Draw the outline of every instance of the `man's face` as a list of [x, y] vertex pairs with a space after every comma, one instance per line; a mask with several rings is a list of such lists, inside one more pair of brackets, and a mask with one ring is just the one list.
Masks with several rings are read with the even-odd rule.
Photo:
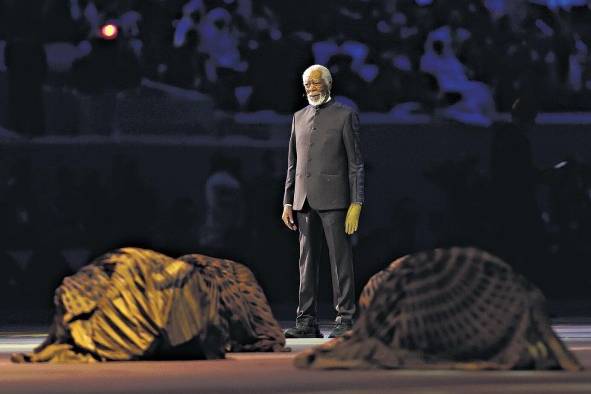
[[309, 73], [307, 77], [304, 81], [304, 85], [308, 101], [312, 105], [317, 105], [321, 104], [327, 100], [329, 91], [326, 83], [322, 77], [322, 74], [320, 70], [314, 70]]

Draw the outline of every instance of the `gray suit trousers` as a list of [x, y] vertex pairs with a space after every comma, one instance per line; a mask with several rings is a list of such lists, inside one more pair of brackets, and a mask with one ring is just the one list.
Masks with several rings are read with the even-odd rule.
[[336, 320], [337, 324], [343, 320], [352, 320], [356, 307], [354, 280], [352, 247], [349, 236], [345, 232], [346, 209], [330, 210], [316, 210], [310, 207], [306, 200], [302, 211], [296, 211], [299, 231], [300, 253], [299, 266], [300, 274], [299, 303], [297, 311], [297, 320], [316, 320], [317, 312], [317, 298], [319, 265], [324, 245], [322, 233], [324, 233], [329, 254], [333, 294], [333, 303], [337, 313]]

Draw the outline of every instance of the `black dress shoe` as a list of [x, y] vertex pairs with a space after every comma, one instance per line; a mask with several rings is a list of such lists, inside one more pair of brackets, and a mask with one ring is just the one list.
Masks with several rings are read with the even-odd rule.
[[323, 336], [319, 329], [317, 324], [302, 324], [297, 322], [295, 327], [285, 330], [284, 334], [286, 338], [323, 338]]
[[342, 336], [344, 333], [352, 329], [353, 325], [353, 322], [349, 321], [343, 321], [341, 322], [336, 324], [333, 329], [331, 333], [329, 334], [329, 338], [334, 338]]

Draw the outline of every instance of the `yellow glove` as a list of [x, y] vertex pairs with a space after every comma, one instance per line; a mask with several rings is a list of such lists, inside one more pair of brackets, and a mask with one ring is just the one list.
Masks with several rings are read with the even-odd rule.
[[345, 230], [346, 234], [350, 235], [357, 231], [359, 219], [361, 211], [361, 204], [357, 203], [351, 203], [346, 216], [345, 225]]

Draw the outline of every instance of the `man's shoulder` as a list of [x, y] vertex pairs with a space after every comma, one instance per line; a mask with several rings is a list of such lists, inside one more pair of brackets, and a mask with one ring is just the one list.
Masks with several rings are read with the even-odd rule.
[[304, 107], [294, 113], [294, 116], [296, 116], [300, 115], [305, 112], [311, 107], [313, 106], [310, 105], [308, 105]]
[[348, 105], [335, 101], [334, 105], [332, 107], [336, 110], [346, 113], [347, 114], [354, 113], [358, 112], [356, 110]]

